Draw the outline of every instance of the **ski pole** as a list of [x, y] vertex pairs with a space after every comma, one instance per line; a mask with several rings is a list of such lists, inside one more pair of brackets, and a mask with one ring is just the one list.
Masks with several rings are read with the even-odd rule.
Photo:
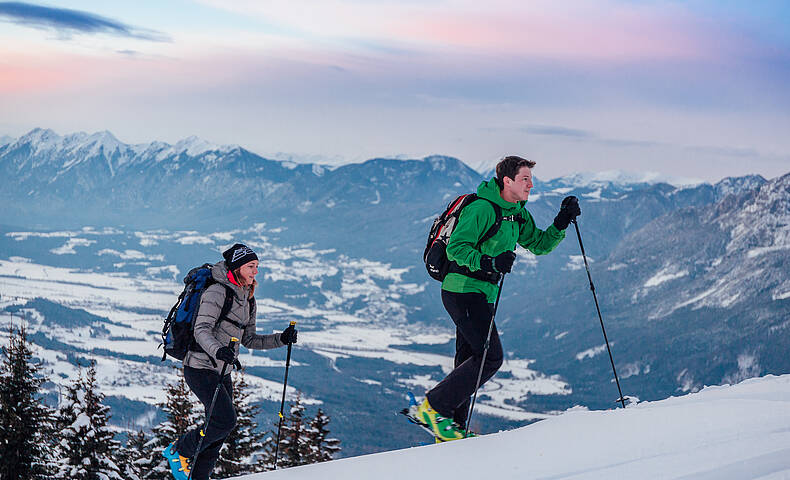
[[[191, 480], [192, 473], [202, 446], [205, 436], [215, 404], [217, 396], [222, 384], [222, 379], [224, 378], [226, 370], [229, 364], [228, 362], [224, 362], [217, 385], [214, 391], [213, 395], [207, 414], [204, 428], [200, 430], [200, 438], [190, 466], [190, 471], [187, 480]], [[240, 340], [235, 337], [231, 337], [228, 347], [232, 349], [234, 348], [234, 344]]]
[[[279, 443], [282, 425], [284, 417], [283, 412], [287, 386], [288, 374], [293, 343], [289, 343], [287, 349], [287, 355], [285, 373], [281, 405], [279, 413], [279, 420], [276, 443], [274, 461], [274, 468], [276, 471], [279, 451]], [[291, 321], [289, 326], [296, 326], [296, 321]]]
[[597, 298], [588, 263], [582, 241], [578, 225], [575, 218], [571, 221], [574, 224], [583, 258], [589, 282], [600, 323], [605, 341], [611, 364], [618, 390], [619, 396], [618, 400], [622, 405], [625, 408], [624, 398], [621, 389], [618, 376], [617, 375], [614, 361], [607, 335], [605, 329]]
[[473, 397], [467, 417], [465, 428], [464, 438], [466, 438], [470, 430], [472, 414], [476, 400], [477, 392], [482, 378], [482, 374], [487, 353], [489, 349], [490, 339], [491, 333], [493, 329], [494, 321], [503, 285], [505, 274], [502, 274], [502, 278], [500, 281], [497, 296], [486, 339], [480, 368], [478, 374]]

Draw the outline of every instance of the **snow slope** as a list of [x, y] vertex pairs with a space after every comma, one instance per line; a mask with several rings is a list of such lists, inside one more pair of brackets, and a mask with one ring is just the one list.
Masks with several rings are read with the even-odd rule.
[[394, 480], [451, 478], [455, 480], [506, 479], [682, 479], [709, 480], [750, 479], [771, 480], [790, 479], [790, 374], [751, 379], [733, 386], [707, 387], [697, 393], [654, 402], [645, 402], [622, 409], [603, 411], [573, 410], [519, 429], [446, 444], [425, 446], [240, 477], [245, 480], [358, 479]]

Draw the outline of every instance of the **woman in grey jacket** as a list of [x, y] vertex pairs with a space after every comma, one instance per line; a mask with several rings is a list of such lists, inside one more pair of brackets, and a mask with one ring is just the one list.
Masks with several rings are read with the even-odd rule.
[[[256, 306], [254, 298], [258, 268], [258, 256], [245, 245], [237, 243], [223, 253], [224, 260], [212, 266], [212, 276], [215, 282], [202, 294], [194, 328], [195, 346], [187, 352], [183, 362], [185, 382], [204, 405], [207, 414], [214, 391], [221, 382], [205, 435], [202, 446], [194, 466], [188, 465], [196, 452], [201, 433], [201, 427], [187, 432], [165, 450], [165, 456], [169, 459], [171, 471], [177, 480], [186, 480], [192, 467], [192, 480], [207, 480], [219, 455], [222, 444], [235, 426], [236, 415], [232, 402], [232, 385], [229, 372], [220, 380], [223, 364], [237, 365], [238, 343], [232, 348], [228, 346], [232, 337], [240, 338], [243, 345], [250, 349], [270, 349], [297, 342], [297, 332], [292, 324], [280, 334], [261, 335], [256, 333]], [[228, 295], [233, 297], [227, 314], [223, 319], [219, 318]]]

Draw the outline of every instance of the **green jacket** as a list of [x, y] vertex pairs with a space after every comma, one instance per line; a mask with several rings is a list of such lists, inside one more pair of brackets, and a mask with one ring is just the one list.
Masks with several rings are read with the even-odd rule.
[[[503, 221], [497, 233], [476, 249], [476, 245], [479, 240], [495, 222], [494, 208], [486, 200], [476, 200], [464, 208], [459, 217], [458, 223], [451, 236], [446, 249], [448, 259], [473, 271], [480, 270], [480, 261], [483, 254], [494, 257], [508, 250], [513, 250], [517, 243], [538, 256], [551, 252], [565, 237], [565, 232], [559, 230], [552, 224], [544, 231], [537, 228], [532, 216], [524, 207], [525, 202], [512, 203], [506, 201], [501, 197], [499, 188], [494, 178], [480, 184], [477, 191], [478, 196], [493, 202], [501, 207], [503, 217], [520, 213], [525, 222], [519, 227], [519, 222]], [[450, 292], [461, 293], [479, 292], [485, 294], [489, 303], [496, 301], [498, 286], [485, 281], [476, 279], [457, 273], [448, 273], [442, 284], [442, 289]]]

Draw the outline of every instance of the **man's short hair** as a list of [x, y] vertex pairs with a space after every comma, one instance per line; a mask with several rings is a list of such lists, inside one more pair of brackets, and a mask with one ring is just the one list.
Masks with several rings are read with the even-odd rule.
[[521, 157], [512, 155], [513, 156], [506, 156], [496, 165], [496, 179], [500, 189], [504, 187], [504, 177], [508, 177], [514, 180], [520, 169], [523, 167], [533, 168], [536, 164], [536, 162], [525, 159]]

